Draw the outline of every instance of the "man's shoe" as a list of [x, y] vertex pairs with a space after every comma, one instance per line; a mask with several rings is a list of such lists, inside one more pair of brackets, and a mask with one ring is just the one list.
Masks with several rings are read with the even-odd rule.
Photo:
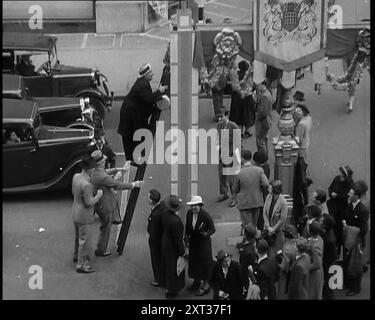
[[216, 201], [221, 202], [229, 198], [230, 197], [226, 194], [221, 194], [218, 198], [218, 200]]
[[95, 251], [95, 256], [100, 257], [105, 257], [111, 255], [111, 252], [108, 251], [104, 252]]
[[157, 282], [155, 281], [154, 280], [153, 282], [152, 280], [151, 285], [158, 287], [161, 285]]
[[361, 292], [349, 291], [344, 295], [349, 296], [354, 296], [359, 294]]
[[229, 207], [233, 207], [236, 206], [237, 202], [233, 200], [232, 202], [231, 200], [231, 204], [230, 202]]
[[81, 268], [77, 268], [76, 271], [78, 273], [86, 273], [86, 274], [90, 273], [94, 273], [96, 271], [94, 270], [90, 267], [88, 266], [89, 267]]

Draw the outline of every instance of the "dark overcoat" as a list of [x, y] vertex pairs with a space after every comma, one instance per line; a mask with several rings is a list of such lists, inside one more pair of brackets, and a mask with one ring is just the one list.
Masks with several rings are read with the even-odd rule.
[[259, 263], [260, 264], [255, 265], [254, 272], [255, 278], [256, 276], [257, 283], [260, 289], [260, 294], [262, 300], [266, 298], [270, 300], [276, 300], [276, 294], [277, 290], [276, 288], [276, 284], [279, 278], [279, 274], [280, 270], [279, 266], [275, 259], [271, 257], [267, 257]]
[[162, 216], [162, 230], [163, 228], [161, 253], [162, 257], [161, 266], [161, 283], [169, 292], [176, 293], [184, 287], [185, 283], [185, 271], [181, 272], [180, 276], [177, 276], [177, 262], [178, 258], [184, 256], [185, 252], [183, 241], [183, 231], [184, 229], [183, 224], [179, 216], [175, 213], [167, 209]]
[[249, 286], [249, 274], [248, 267], [250, 266], [254, 266], [255, 263], [257, 259], [256, 248], [256, 242], [253, 238], [252, 240], [241, 243], [239, 250], [239, 259], [241, 270], [241, 275], [244, 287], [247, 290]]
[[[242, 99], [241, 94], [234, 90], [232, 92], [229, 119], [234, 122], [239, 126], [243, 125], [247, 128], [253, 127], [255, 120], [255, 102], [252, 96], [248, 96]], [[240, 71], [238, 73], [238, 77], [240, 81], [244, 78], [246, 72]]]
[[[193, 213], [190, 209], [186, 216], [185, 236], [189, 244], [189, 264], [188, 273], [190, 278], [197, 280], [208, 280], [210, 270], [212, 267], [213, 262], [212, 255], [212, 250], [211, 235], [215, 233], [215, 229], [213, 221], [208, 212], [201, 208], [198, 214], [197, 220], [194, 229], [192, 225]], [[206, 233], [208, 234], [201, 234]]]
[[220, 262], [217, 262], [213, 267], [210, 274], [209, 283], [213, 290], [213, 299], [219, 299], [219, 291], [221, 290], [229, 294], [229, 300], [238, 300], [243, 299], [243, 284], [241, 274], [240, 266], [238, 262], [232, 260], [228, 269], [228, 272], [225, 278], [222, 270], [222, 266]]
[[309, 276], [311, 267], [311, 263], [310, 258], [308, 254], [304, 253], [297, 259], [292, 263], [289, 282], [288, 283], [288, 300], [304, 300], [308, 299], [309, 280]]
[[148, 219], [147, 231], [149, 235], [149, 239], [148, 240], [150, 251], [152, 267], [154, 276], [154, 280], [160, 284], [161, 278], [161, 268], [160, 270], [161, 262], [161, 246], [163, 229], [162, 226], [162, 217], [163, 213], [167, 210], [163, 201], [162, 200], [159, 204], [152, 209]]
[[120, 112], [120, 120], [117, 132], [123, 137], [124, 150], [126, 159], [132, 159], [132, 155], [134, 148], [141, 142], [133, 141], [133, 135], [135, 131], [141, 128], [149, 128], [148, 119], [155, 109], [156, 108], [155, 103], [161, 99], [162, 93], [158, 90], [153, 93], [149, 81], [143, 77], [137, 79], [124, 100]]
[[[329, 198], [327, 202], [327, 206], [331, 215], [335, 218], [336, 223], [334, 229], [335, 234], [338, 246], [342, 245], [343, 241], [343, 232], [342, 223], [343, 217], [347, 208], [348, 198], [348, 194], [353, 183], [353, 179], [346, 179], [345, 181], [341, 181], [339, 176], [336, 176], [333, 180], [328, 189]], [[338, 195], [335, 197], [331, 196], [333, 191]]]

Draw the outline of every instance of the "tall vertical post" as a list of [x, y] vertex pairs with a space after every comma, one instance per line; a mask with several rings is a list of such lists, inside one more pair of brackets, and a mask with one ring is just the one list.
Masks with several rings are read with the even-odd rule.
[[185, 203], [192, 193], [192, 175], [196, 174], [192, 172], [192, 168], [188, 162], [189, 152], [192, 148], [190, 144], [194, 144], [189, 137], [189, 130], [192, 129], [193, 81], [194, 83], [192, 68], [193, 38], [193, 34], [191, 22], [191, 12], [188, 8], [177, 11], [177, 31], [171, 31], [171, 54], [170, 58], [171, 72], [171, 120], [172, 144], [177, 140], [178, 145], [177, 149], [177, 153], [173, 152], [171, 156], [171, 193], [178, 194]]
[[299, 146], [293, 136], [295, 122], [292, 114], [293, 108], [293, 101], [291, 95], [291, 91], [285, 92], [281, 102], [282, 106], [281, 114], [279, 119], [278, 126], [280, 133], [279, 137], [276, 137], [273, 142], [274, 146], [275, 161], [274, 176], [274, 180], [281, 180], [283, 187], [283, 193], [288, 203], [289, 213], [289, 220], [291, 217], [291, 213], [293, 206], [293, 188], [295, 165], [297, 163]]

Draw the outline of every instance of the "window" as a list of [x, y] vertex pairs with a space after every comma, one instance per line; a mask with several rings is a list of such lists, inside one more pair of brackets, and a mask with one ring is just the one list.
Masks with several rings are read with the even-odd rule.
[[11, 123], [13, 124], [3, 124], [2, 135], [3, 133], [3, 145], [9, 146], [11, 145], [28, 144], [32, 142], [33, 134], [32, 136], [32, 131], [31, 127], [27, 124], [15, 124]]

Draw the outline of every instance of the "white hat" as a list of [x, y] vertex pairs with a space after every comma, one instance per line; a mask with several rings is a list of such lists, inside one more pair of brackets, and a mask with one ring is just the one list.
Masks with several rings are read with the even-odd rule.
[[142, 65], [138, 70], [138, 78], [141, 78], [151, 73], [152, 72], [151, 65], [148, 63], [146, 63]]
[[201, 197], [197, 195], [193, 196], [192, 195], [191, 201], [186, 203], [188, 205], [193, 205], [202, 204], [203, 206], [203, 201]]

